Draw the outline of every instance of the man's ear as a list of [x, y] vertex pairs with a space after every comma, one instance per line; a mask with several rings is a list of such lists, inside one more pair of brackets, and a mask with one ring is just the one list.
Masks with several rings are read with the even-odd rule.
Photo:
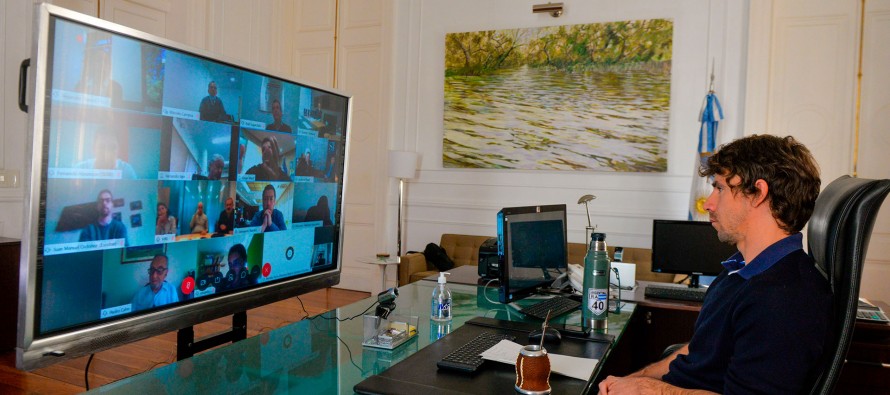
[[754, 185], [758, 191], [758, 193], [752, 196], [752, 204], [754, 207], [758, 207], [762, 204], [767, 201], [767, 197], [769, 196], [769, 186], [767, 182], [762, 179], [758, 179], [754, 184]]

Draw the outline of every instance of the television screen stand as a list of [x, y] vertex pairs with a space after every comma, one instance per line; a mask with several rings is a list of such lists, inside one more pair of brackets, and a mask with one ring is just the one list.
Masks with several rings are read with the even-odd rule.
[[233, 343], [245, 339], [247, 330], [247, 316], [245, 310], [234, 314], [232, 317], [232, 326], [231, 330], [226, 331], [205, 337], [197, 341], [194, 340], [194, 327], [192, 326], [180, 329], [177, 334], [177, 362], [190, 357], [196, 354], [229, 342]]

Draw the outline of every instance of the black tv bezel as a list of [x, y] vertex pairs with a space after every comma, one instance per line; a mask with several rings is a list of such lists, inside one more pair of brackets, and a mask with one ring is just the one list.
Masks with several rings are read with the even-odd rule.
[[509, 279], [510, 279], [511, 260], [509, 259], [510, 249], [509, 225], [511, 216], [549, 212], [562, 212], [564, 249], [566, 258], [568, 257], [567, 222], [567, 206], [563, 204], [524, 206], [503, 208], [498, 214], [499, 224], [498, 222], [499, 260], [500, 272], [498, 277], [499, 283], [498, 297], [500, 303], [511, 303], [529, 296], [536, 292], [541, 286], [552, 282], [552, 280], [543, 280], [533, 285], [517, 288], [511, 288]]
[[[715, 261], [711, 267], [712, 270], [707, 271], [685, 270], [674, 267], [663, 267], [660, 263], [658, 252], [663, 251], [656, 246], [657, 241], [656, 234], [659, 225], [686, 225], [701, 228], [711, 228], [714, 232], [716, 238], [716, 231], [713, 227], [710, 222], [700, 221], [655, 219], [653, 222], [651, 271], [655, 273], [659, 273], [680, 274], [692, 276], [715, 276], [720, 274], [724, 269], [720, 261]], [[729, 258], [731, 255], [726, 255], [723, 259]], [[736, 248], [731, 246], [727, 248], [733, 249]]]
[[30, 128], [26, 151], [31, 153], [31, 161], [27, 162], [23, 183], [24, 191], [24, 225], [21, 250], [19, 284], [19, 309], [17, 319], [16, 366], [20, 369], [31, 370], [135, 341], [188, 327], [312, 291], [337, 285], [341, 280], [345, 210], [340, 209], [339, 242], [336, 248], [337, 261], [335, 267], [323, 272], [273, 282], [147, 313], [40, 336], [36, 335], [36, 302], [38, 251], [42, 238], [39, 218], [46, 205], [40, 198], [45, 192], [47, 184], [44, 151], [48, 126], [44, 122], [48, 99], [47, 87], [50, 23], [56, 17], [133, 39], [177, 51], [248, 72], [260, 74], [345, 98], [346, 104], [344, 139], [342, 191], [338, 204], [342, 205], [347, 194], [349, 146], [354, 98], [348, 93], [280, 75], [271, 71], [240, 65], [237, 61], [193, 47], [49, 4], [41, 4], [35, 7], [31, 66], [26, 85], [34, 88], [27, 90]]

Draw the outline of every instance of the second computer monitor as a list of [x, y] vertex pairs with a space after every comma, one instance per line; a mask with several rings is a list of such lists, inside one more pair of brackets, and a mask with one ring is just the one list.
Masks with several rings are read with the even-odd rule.
[[721, 263], [737, 251], [735, 246], [722, 242], [718, 239], [717, 232], [709, 222], [673, 220], [653, 220], [652, 271], [660, 273], [685, 274], [691, 277], [692, 283], [697, 284], [699, 275], [716, 276], [724, 269]]
[[532, 293], [539, 287], [553, 281], [567, 270], [566, 217], [565, 204], [503, 208], [498, 214], [498, 233], [499, 259], [501, 266], [499, 296], [500, 302], [507, 303], [520, 299]]

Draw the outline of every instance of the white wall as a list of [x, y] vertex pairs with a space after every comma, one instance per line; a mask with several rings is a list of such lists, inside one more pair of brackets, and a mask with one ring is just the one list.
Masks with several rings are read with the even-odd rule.
[[[870, 0], [864, 3], [857, 0], [752, 0], [750, 15], [750, 58], [747, 88], [746, 134], [765, 131], [777, 134], [792, 134], [810, 148], [821, 167], [823, 187], [841, 175], [849, 174], [865, 178], [890, 178], [890, 140], [887, 128], [890, 105], [890, 44], [886, 38], [890, 29], [890, 0]], [[870, 299], [890, 301], [890, 289], [886, 285], [890, 275], [890, 198], [880, 210], [864, 265], [861, 295]]]
[[[725, 142], [741, 135], [743, 77], [746, 51], [747, 3], [721, 0], [651, 1], [565, 0], [565, 13], [559, 18], [530, 12], [535, 1], [500, 0], [472, 1], [403, 0], [397, 3], [393, 89], [393, 132], [391, 148], [419, 151], [422, 160], [419, 176], [407, 186], [407, 236], [405, 245], [408, 250], [422, 250], [427, 242], [438, 242], [441, 233], [495, 235], [495, 214], [501, 207], [565, 203], [568, 207], [569, 241], [582, 243], [587, 220], [582, 205], [575, 204], [580, 196], [591, 193], [598, 197], [590, 205], [591, 215], [599, 230], [607, 232], [610, 245], [650, 248], [651, 223], [654, 218], [685, 219], [699, 125], [697, 118], [707, 87], [711, 59], [716, 63], [716, 89], [724, 106], [726, 118], [721, 125], [719, 140]], [[442, 168], [444, 52], [445, 33], [455, 32], [590, 23], [652, 18], [668, 18], [674, 20], [674, 29], [668, 169], [667, 173], [640, 173], [464, 169]], [[394, 188], [389, 200], [390, 226], [394, 230], [396, 198]]]

